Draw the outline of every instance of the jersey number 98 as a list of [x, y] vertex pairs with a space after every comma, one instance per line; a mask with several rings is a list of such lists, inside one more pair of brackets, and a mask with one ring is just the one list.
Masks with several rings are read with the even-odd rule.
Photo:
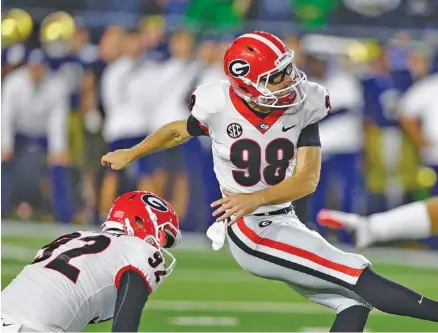
[[266, 147], [265, 154], [265, 160], [268, 165], [262, 170], [262, 153], [260, 145], [256, 141], [249, 139], [244, 139], [236, 141], [231, 147], [230, 152], [230, 160], [234, 166], [242, 170], [232, 170], [234, 180], [241, 186], [249, 187], [255, 185], [263, 179], [269, 185], [273, 186], [283, 181], [286, 175], [286, 171], [289, 166], [291, 160], [293, 159], [295, 150], [294, 145], [290, 140], [283, 138], [272, 140]]

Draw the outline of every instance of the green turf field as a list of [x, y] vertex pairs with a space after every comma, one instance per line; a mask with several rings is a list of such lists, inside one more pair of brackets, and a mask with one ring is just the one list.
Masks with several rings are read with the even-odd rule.
[[[211, 251], [174, 250], [178, 262], [176, 270], [153, 295], [146, 306], [141, 325], [141, 331], [255, 331], [259, 332], [290, 331], [327, 331], [334, 317], [332, 311], [307, 301], [280, 283], [254, 277], [243, 271], [226, 251], [215, 252]], [[31, 258], [39, 247], [51, 241], [51, 239], [26, 238], [2, 236], [2, 288], [4, 288]], [[438, 299], [438, 270], [388, 265], [373, 265], [377, 271], [430, 297]], [[367, 331], [438, 331], [438, 325], [434, 323], [386, 315], [374, 310], [367, 325]], [[111, 322], [88, 326], [86, 331], [110, 331]], [[15, 256], [14, 247], [19, 249]]]

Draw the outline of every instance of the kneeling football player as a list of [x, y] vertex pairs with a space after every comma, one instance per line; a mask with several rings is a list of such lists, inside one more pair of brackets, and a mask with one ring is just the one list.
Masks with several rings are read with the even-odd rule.
[[106, 220], [102, 225], [102, 232], [79, 231], [61, 236], [39, 250], [32, 264], [27, 265], [11, 283], [1, 292], [2, 304], [1, 315], [2, 331], [14, 332], [25, 331], [58, 331], [62, 332], [81, 331], [90, 323], [97, 323], [113, 319], [112, 332], [137, 332], [144, 306], [149, 296], [172, 271], [176, 263], [175, 259], [165, 248], [176, 246], [181, 237], [177, 215], [169, 203], [152, 193], [141, 191], [136, 191], [123, 194], [115, 200]]

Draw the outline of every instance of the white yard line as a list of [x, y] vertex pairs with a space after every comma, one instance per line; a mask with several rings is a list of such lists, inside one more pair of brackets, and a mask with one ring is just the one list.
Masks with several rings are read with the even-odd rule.
[[[237, 301], [210, 301], [188, 300], [152, 300], [146, 304], [144, 311], [169, 311], [212, 312], [224, 312], [247, 313], [280, 313], [303, 314], [331, 314], [335, 315], [335, 311], [320, 305], [308, 302], [304, 303], [267, 302], [261, 302], [253, 301], [249, 302]], [[390, 315], [374, 309], [370, 314], [382, 316]]]
[[30, 249], [25, 247], [13, 245], [6, 245], [2, 244], [1, 249], [1, 258], [4, 259], [14, 259], [18, 261], [27, 262], [33, 258], [35, 257], [37, 250], [35, 249]]
[[196, 317], [192, 316], [179, 316], [168, 319], [168, 323], [171, 325], [178, 326], [239, 326], [239, 320], [234, 317], [225, 317], [203, 316]]

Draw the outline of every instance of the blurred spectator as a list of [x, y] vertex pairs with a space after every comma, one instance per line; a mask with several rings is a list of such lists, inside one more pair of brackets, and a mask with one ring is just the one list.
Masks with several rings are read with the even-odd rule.
[[[143, 85], [144, 65], [142, 59], [140, 33], [134, 29], [123, 34], [121, 57], [111, 63], [105, 70], [102, 77], [102, 98], [105, 114], [105, 121], [103, 131], [104, 138], [108, 145], [108, 151], [128, 148], [141, 142], [148, 131], [148, 116], [145, 102], [147, 91]], [[101, 191], [100, 212], [100, 217], [103, 218], [117, 194], [118, 182], [118, 173], [109, 170], [105, 175]], [[140, 159], [138, 164], [140, 175], [137, 187], [150, 190], [153, 186], [148, 179], [148, 167], [146, 159]]]
[[96, 69], [100, 66], [99, 51], [98, 47], [90, 42], [90, 34], [88, 29], [80, 19], [76, 19], [77, 24], [77, 28], [70, 44], [70, 53], [78, 59], [83, 68], [83, 76], [80, 84], [79, 93], [79, 102], [77, 116], [77, 127], [79, 131], [83, 132], [85, 144], [82, 146], [84, 159], [81, 172], [82, 188], [82, 196], [85, 216], [84, 219], [88, 221], [94, 221], [97, 208], [97, 175], [100, 168], [100, 161], [99, 156], [103, 151], [103, 143], [100, 133], [102, 122], [102, 117], [101, 113], [98, 109], [98, 84], [97, 79], [100, 79], [99, 75]]
[[100, 112], [102, 112], [103, 116], [104, 107], [102, 102], [100, 85], [101, 87], [101, 79], [105, 68], [119, 57], [121, 52], [121, 48], [122, 38], [124, 31], [122, 27], [115, 25], [109, 25], [104, 31], [100, 39], [98, 46], [98, 60], [94, 63], [93, 68], [94, 77], [96, 78], [96, 85], [97, 97], [96, 103]]
[[[355, 199], [357, 195], [360, 154], [363, 146], [362, 130], [361, 103], [362, 92], [358, 80], [350, 74], [341, 69], [334, 66], [329, 66], [329, 60], [320, 55], [312, 54], [306, 57], [307, 71], [309, 80], [317, 82], [326, 87], [330, 95], [330, 100], [325, 102], [330, 104], [331, 110], [328, 116], [320, 122], [320, 133], [322, 148], [323, 160], [318, 188], [312, 196], [312, 221], [316, 221], [316, 217], [319, 211], [327, 206], [330, 192], [330, 183], [336, 180], [338, 191], [340, 195], [342, 211], [353, 212]], [[340, 133], [349, 139], [345, 140], [340, 139]]]
[[438, 99], [438, 74], [434, 74], [417, 81], [405, 94], [401, 100], [399, 108], [399, 115], [401, 124], [403, 128], [415, 144], [421, 151], [422, 161], [424, 165], [430, 167], [436, 176], [432, 176], [431, 191], [431, 195], [438, 196], [438, 180], [437, 182], [438, 171], [438, 104], [431, 101]]
[[17, 43], [2, 49], [1, 58], [2, 70], [1, 75], [2, 79], [11, 72], [21, 66], [24, 62], [26, 58], [26, 54], [27, 52], [25, 44], [21, 43]]
[[[232, 41], [213, 33], [201, 36], [197, 50], [198, 58], [202, 64], [202, 68], [199, 73], [196, 82], [193, 82], [193, 91], [198, 86], [216, 81], [222, 79], [226, 79], [223, 69], [223, 57], [226, 49]], [[188, 97], [190, 98], [191, 93]]]
[[418, 46], [412, 50], [408, 57], [408, 67], [410, 70], [414, 81], [420, 80], [425, 77], [429, 75], [432, 71], [433, 59], [434, 54], [432, 49], [428, 46], [424, 44]]
[[106, 28], [100, 40], [99, 47], [99, 56], [101, 60], [108, 64], [112, 62], [117, 59], [120, 55], [121, 51], [121, 46], [124, 30], [121, 26], [115, 25], [111, 25]]
[[[192, 34], [181, 30], [173, 33], [169, 41], [169, 51], [171, 56], [168, 60], [156, 65], [152, 75], [153, 81], [155, 85], [154, 90], [156, 96], [154, 100], [153, 115], [151, 122], [151, 132], [170, 122], [187, 118], [189, 113], [187, 105], [187, 95], [194, 89], [193, 85], [202, 68], [201, 62], [193, 60], [194, 40]], [[192, 172], [193, 151], [199, 151], [199, 145], [192, 150], [191, 146], [198, 142], [191, 140], [185, 144], [169, 151], [159, 152], [154, 154], [153, 178], [155, 186], [155, 194], [164, 195], [168, 184], [172, 184], [170, 199], [171, 203], [179, 215], [183, 218], [187, 210], [189, 191], [188, 171]], [[173, 181], [170, 182], [170, 175], [173, 175]], [[182, 171], [181, 166], [186, 166]]]
[[286, 46], [290, 49], [294, 51], [295, 63], [296, 64], [298, 68], [305, 68], [306, 64], [305, 63], [305, 58], [302, 53], [300, 40], [299, 36], [292, 35], [288, 35], [283, 38], [283, 39]]
[[9, 73], [20, 66], [25, 62], [28, 51], [29, 38], [33, 31], [33, 22], [31, 16], [25, 11], [14, 8], [6, 11], [2, 13], [1, 24], [2, 35], [1, 38], [1, 46], [2, 48], [1, 53], [2, 79]]
[[377, 58], [371, 62], [370, 72], [362, 80], [364, 95], [365, 137], [365, 146], [366, 180], [369, 196], [368, 206], [369, 213], [380, 212], [400, 204], [404, 201], [404, 192], [408, 194], [407, 200], [411, 200], [411, 193], [418, 187], [415, 176], [418, 162], [414, 148], [401, 130], [397, 120], [397, 108], [400, 96], [413, 83], [411, 73], [407, 70], [392, 71], [390, 67], [386, 48], [382, 46], [382, 50]]
[[29, 156], [26, 151], [38, 150], [48, 152], [47, 161], [51, 167], [53, 212], [57, 221], [70, 222], [74, 213], [66, 166], [69, 161], [69, 155], [67, 149], [67, 138], [66, 134], [68, 110], [68, 89], [60, 76], [48, 73], [47, 60], [41, 50], [34, 50], [29, 54], [27, 66], [17, 70], [8, 76], [3, 83], [2, 109], [2, 207], [4, 212], [8, 212], [11, 196], [17, 181], [24, 185], [30, 179], [30, 184], [40, 181], [41, 168], [38, 160], [32, 160], [32, 167], [26, 166], [26, 170], [21, 170], [17, 167]]
[[[68, 121], [68, 141], [72, 159], [71, 164], [72, 177], [74, 177], [75, 189], [76, 200], [81, 201], [81, 205], [88, 211], [95, 200], [90, 197], [92, 187], [90, 178], [85, 171], [91, 161], [86, 158], [87, 149], [93, 146], [92, 142], [86, 145], [85, 115], [92, 109], [91, 105], [95, 94], [95, 83], [93, 67], [97, 61], [98, 53], [98, 48], [90, 43], [88, 30], [79, 17], [74, 22], [73, 17], [65, 13], [55, 13], [50, 15], [43, 21], [40, 34], [41, 42], [48, 55], [51, 70], [57, 72], [66, 82], [70, 97]], [[82, 221], [86, 217], [82, 216]]]
[[163, 17], [158, 15], [145, 17], [140, 24], [140, 29], [142, 48], [147, 51], [146, 54], [146, 59], [156, 61], [163, 61], [169, 57], [168, 47], [165, 38], [166, 29], [166, 25], [165, 21]]

